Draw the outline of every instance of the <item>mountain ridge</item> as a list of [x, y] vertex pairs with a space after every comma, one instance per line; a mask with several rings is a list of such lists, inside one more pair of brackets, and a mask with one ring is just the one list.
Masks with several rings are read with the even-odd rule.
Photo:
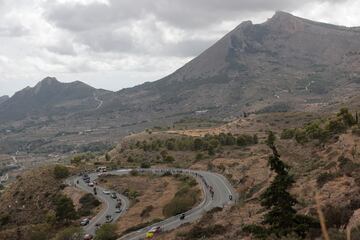
[[7, 120], [20, 120], [26, 117], [34, 115], [35, 116], [56, 115], [67, 114], [92, 109], [96, 107], [96, 103], [95, 96], [108, 93], [110, 91], [96, 89], [82, 82], [78, 81], [67, 83], [60, 82], [55, 77], [46, 77], [33, 87], [27, 87], [15, 93], [15, 94], [0, 106], [0, 119]]
[[[297, 17], [285, 12], [277, 11], [274, 16], [263, 23], [254, 24], [250, 21], [243, 22], [198, 56], [171, 74], [154, 82], [149, 82], [130, 88], [123, 89], [115, 93], [111, 92], [104, 92], [101, 107], [86, 113], [86, 117], [101, 114], [110, 115], [115, 113], [119, 115], [120, 120], [135, 122], [154, 119], [164, 119], [174, 116], [183, 116], [191, 114], [199, 110], [208, 109], [208, 115], [220, 117], [237, 116], [243, 111], [254, 112], [305, 110], [311, 111], [325, 105], [344, 100], [344, 96], [354, 94], [360, 83], [360, 53], [360, 32], [358, 27], [351, 28], [322, 23]], [[39, 88], [50, 83], [59, 85], [56, 79], [48, 78], [34, 88]], [[78, 116], [92, 108], [86, 107], [78, 111]], [[92, 88], [75, 82], [72, 86], [78, 84], [82, 88]], [[4, 112], [4, 104], [0, 109], [0, 117]], [[89, 92], [84, 98], [91, 99]], [[86, 92], [96, 91], [92, 89]]]

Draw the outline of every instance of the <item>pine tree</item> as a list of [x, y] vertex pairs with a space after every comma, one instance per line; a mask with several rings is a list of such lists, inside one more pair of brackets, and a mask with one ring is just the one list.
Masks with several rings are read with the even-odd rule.
[[271, 132], [269, 132], [267, 143], [273, 154], [269, 158], [268, 162], [270, 169], [276, 173], [276, 176], [269, 187], [260, 197], [262, 206], [269, 210], [264, 216], [263, 224], [270, 227], [266, 230], [267, 234], [270, 235], [274, 234], [278, 237], [287, 235], [293, 232], [304, 238], [311, 227], [317, 227], [317, 225], [313, 219], [309, 217], [297, 214], [297, 212], [294, 207], [298, 202], [288, 191], [295, 182], [292, 175], [289, 174], [289, 166], [282, 162], [279, 154], [275, 146], [275, 135]]
[[288, 174], [289, 167], [280, 160], [280, 157], [274, 144], [269, 144], [269, 147], [273, 150], [273, 155], [269, 157], [269, 165], [271, 170], [277, 174], [275, 178], [269, 187], [261, 196], [261, 205], [270, 211], [265, 214], [263, 224], [270, 225], [269, 232], [273, 233], [278, 236], [283, 236], [287, 235], [293, 231], [294, 225], [293, 219], [295, 219], [296, 211], [293, 207], [297, 204], [297, 200], [289, 194], [288, 189], [293, 185], [294, 181], [292, 176]]

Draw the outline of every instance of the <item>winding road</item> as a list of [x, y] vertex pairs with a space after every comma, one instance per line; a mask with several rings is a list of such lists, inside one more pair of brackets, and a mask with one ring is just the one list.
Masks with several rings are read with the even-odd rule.
[[[160, 226], [163, 231], [168, 231], [176, 228], [185, 223], [193, 222], [199, 219], [206, 212], [217, 207], [223, 207], [226, 205], [233, 204], [237, 198], [237, 194], [225, 177], [219, 174], [211, 172], [182, 169], [134, 169], [140, 172], [148, 172], [156, 174], [163, 174], [167, 172], [190, 175], [196, 178], [203, 190], [203, 200], [199, 205], [185, 213], [186, 218], [180, 221], [180, 215], [169, 218], [165, 220], [126, 235], [118, 239], [121, 240], [137, 240], [144, 239], [147, 231], [154, 226]], [[126, 212], [129, 207], [129, 200], [124, 196], [118, 193], [117, 194], [118, 198], [121, 199], [122, 204], [121, 213], [115, 213], [117, 201], [111, 198], [110, 195], [104, 194], [104, 189], [102, 187], [96, 186], [97, 190], [97, 197], [103, 202], [105, 206], [99, 214], [92, 219], [88, 225], [84, 227], [85, 232], [91, 234], [95, 233], [97, 224], [103, 224], [106, 220], [106, 215], [111, 215], [114, 222]], [[93, 193], [93, 188], [88, 186], [79, 176], [75, 178], [72, 178], [73, 184], [77, 186], [86, 192]], [[120, 175], [129, 174], [133, 169], [122, 169], [108, 172], [105, 174], [116, 175]], [[96, 180], [98, 176], [95, 172], [89, 175], [92, 181]]]

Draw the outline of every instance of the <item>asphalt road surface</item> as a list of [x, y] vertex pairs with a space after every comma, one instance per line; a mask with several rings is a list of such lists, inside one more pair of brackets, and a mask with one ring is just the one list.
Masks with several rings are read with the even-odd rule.
[[[203, 171], [197, 171], [182, 169], [155, 169], [135, 169], [140, 172], [151, 172], [157, 174], [162, 174], [166, 172], [176, 173], [190, 175], [196, 178], [202, 187], [204, 199], [199, 205], [185, 213], [185, 219], [181, 220], [180, 215], [169, 218], [165, 220], [139, 230], [128, 234], [120, 238], [122, 240], [137, 240], [144, 239], [148, 230], [154, 226], [158, 226], [161, 227], [162, 231], [168, 231], [176, 228], [185, 223], [193, 222], [199, 219], [206, 212], [217, 207], [223, 207], [226, 205], [233, 204], [236, 200], [238, 196], [226, 178], [220, 174]], [[94, 234], [96, 230], [96, 223], [105, 224], [106, 215], [111, 215], [114, 222], [125, 213], [129, 206], [129, 200], [124, 196], [117, 193], [118, 198], [120, 198], [122, 202], [121, 213], [115, 213], [116, 205], [116, 200], [112, 199], [110, 196], [103, 193], [104, 189], [96, 185], [97, 191], [97, 197], [105, 204], [105, 208], [95, 217], [90, 222], [84, 229], [86, 233]], [[88, 186], [79, 176], [73, 180], [76, 185], [86, 192], [93, 193], [93, 188]], [[108, 172], [105, 174], [118, 175], [130, 174], [131, 169], [123, 169]], [[97, 180], [98, 174], [89, 174], [91, 181]], [[79, 184], [75, 183], [79, 180]]]
[[[122, 195], [117, 193], [117, 197], [121, 202], [121, 212], [116, 214], [116, 207], [118, 200], [112, 198], [109, 194], [105, 194], [104, 191], [113, 192], [96, 185], [95, 184], [97, 194], [96, 196], [105, 206], [100, 213], [95, 216], [94, 218], [90, 219], [90, 223], [84, 227], [85, 234], [86, 233], [94, 235], [97, 228], [97, 224], [103, 225], [102, 224], [106, 223], [106, 216], [109, 215], [112, 217], [112, 223], [114, 222], [126, 212], [130, 204], [129, 199]], [[72, 180], [74, 185], [86, 192], [94, 194], [94, 187], [89, 187], [88, 184], [83, 181], [82, 177], [77, 177]], [[95, 181], [98, 177], [98, 173], [93, 173], [89, 175], [91, 182]], [[110, 173], [114, 175], [114, 172]]]

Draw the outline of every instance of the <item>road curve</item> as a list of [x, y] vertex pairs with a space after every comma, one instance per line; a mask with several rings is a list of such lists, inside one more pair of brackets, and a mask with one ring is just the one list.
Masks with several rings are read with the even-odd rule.
[[[129, 199], [122, 195], [118, 193], [117, 194], [118, 199], [121, 201], [121, 212], [116, 214], [116, 206], [118, 202], [117, 200], [112, 198], [109, 194], [105, 194], [103, 191], [108, 190], [96, 185], [97, 192], [96, 196], [105, 206], [94, 218], [90, 219], [90, 223], [84, 227], [85, 234], [86, 233], [94, 235], [97, 228], [96, 224], [104, 224], [106, 221], [106, 216], [109, 215], [113, 218], [112, 222], [114, 222], [124, 214], [125, 214], [129, 207], [130, 203]], [[71, 184], [75, 185], [80, 189], [86, 192], [90, 193], [94, 193], [93, 187], [89, 187], [88, 184], [83, 181], [81, 177], [76, 177], [71, 179]], [[98, 173], [89, 174], [90, 180], [93, 183], [98, 177]], [[110, 172], [110, 174], [114, 174], [114, 172]]]
[[[238, 197], [234, 189], [225, 177], [219, 174], [211, 172], [182, 169], [158, 169], [153, 168], [149, 169], [134, 169], [140, 172], [150, 172], [156, 174], [163, 174], [167, 172], [174, 174], [180, 174], [191, 175], [199, 182], [202, 187], [203, 195], [203, 200], [199, 205], [185, 213], [186, 216], [184, 220], [180, 220], [180, 216], [175, 216], [170, 218], [126, 235], [122, 236], [119, 240], [137, 240], [144, 239], [147, 231], [154, 226], [160, 226], [163, 231], [168, 231], [176, 228], [185, 223], [193, 222], [197, 220], [206, 212], [217, 207], [223, 207], [226, 205], [233, 204]], [[95, 228], [96, 223], [104, 224], [106, 215], [112, 215], [115, 221], [123, 214], [125, 213], [129, 206], [129, 200], [124, 196], [118, 194], [122, 201], [122, 210], [120, 214], [114, 215], [115, 209], [116, 201], [108, 195], [103, 194], [103, 188], [97, 186], [98, 190], [98, 197], [103, 201], [106, 206], [97, 216], [92, 219], [89, 225], [84, 228], [85, 232], [92, 234], [94, 234], [96, 227]], [[92, 193], [93, 192], [92, 188], [88, 187], [79, 177], [74, 179], [74, 183], [79, 180], [78, 186], [85, 191]], [[107, 174], [116, 175], [120, 175], [129, 174], [133, 169], [122, 169], [108, 172]], [[96, 180], [98, 174], [90, 174], [91, 181]], [[213, 191], [213, 195], [212, 197], [211, 191]], [[232, 196], [232, 200], [230, 200], [230, 196]]]

